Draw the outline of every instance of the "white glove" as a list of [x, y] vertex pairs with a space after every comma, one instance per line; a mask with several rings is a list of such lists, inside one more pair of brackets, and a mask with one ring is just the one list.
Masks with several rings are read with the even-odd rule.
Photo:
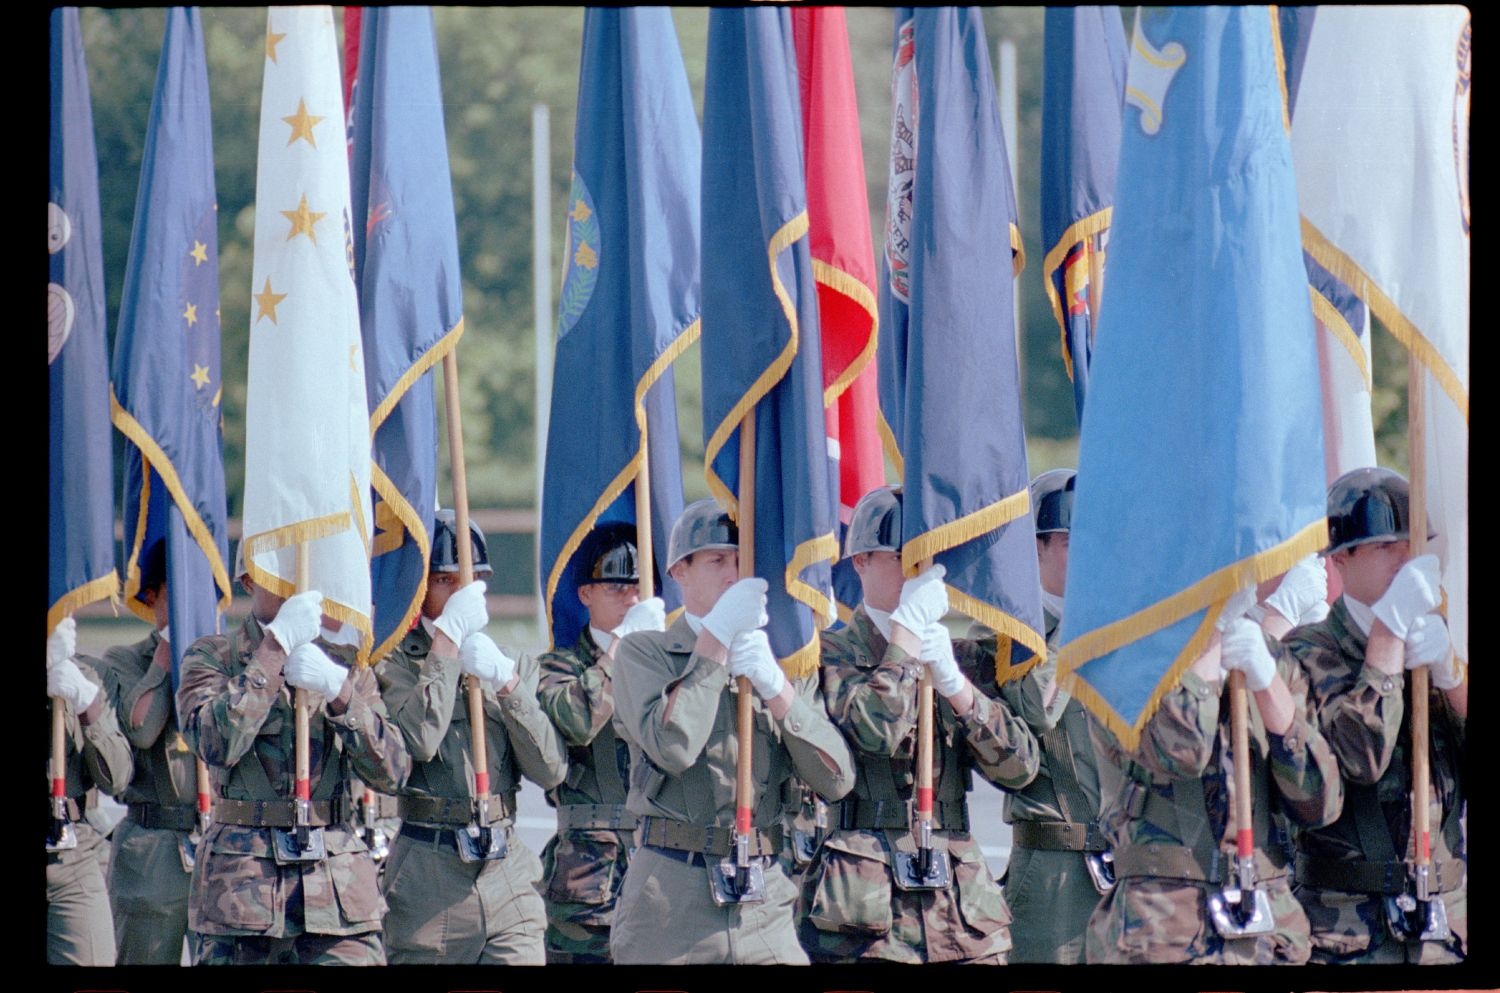
[[305, 689], [319, 694], [328, 700], [333, 700], [339, 694], [349, 673], [347, 669], [332, 659], [316, 644], [309, 642], [300, 645], [290, 653], [283, 671], [285, 682], [296, 688]]
[[768, 637], [763, 630], [753, 629], [739, 635], [731, 646], [728, 663], [731, 676], [748, 678], [757, 694], [764, 699], [779, 696], [786, 684], [786, 679], [770, 647]]
[[757, 577], [747, 577], [736, 582], [725, 591], [703, 619], [703, 626], [724, 646], [731, 646], [737, 635], [759, 628], [767, 624], [769, 619], [766, 611], [768, 583], [764, 579]]
[[948, 611], [949, 605], [947, 592], [942, 580], [946, 573], [945, 566], [936, 564], [903, 583], [897, 608], [892, 612], [891, 619], [919, 637], [932, 625], [938, 622]]
[[61, 698], [70, 704], [75, 714], [87, 710], [97, 695], [99, 687], [89, 681], [75, 662], [70, 658], [65, 658], [47, 668], [47, 694], [51, 697]]
[[1223, 633], [1221, 652], [1221, 665], [1226, 670], [1237, 670], [1244, 673], [1247, 688], [1254, 692], [1262, 691], [1268, 688], [1276, 674], [1276, 664], [1266, 644], [1265, 635], [1255, 622], [1243, 617], [1231, 622]]
[[1424, 666], [1428, 667], [1432, 684], [1440, 690], [1456, 689], [1462, 682], [1462, 674], [1454, 663], [1449, 632], [1442, 618], [1434, 613], [1415, 617], [1408, 627], [1405, 643], [1405, 668], [1409, 670]]
[[1373, 605], [1373, 612], [1396, 637], [1406, 641], [1408, 628], [1416, 618], [1435, 610], [1441, 602], [1439, 563], [1435, 554], [1424, 554], [1405, 563], [1393, 579], [1385, 594]]
[[76, 651], [76, 621], [71, 615], [62, 619], [47, 638], [47, 665], [49, 669], [59, 662], [72, 658]]
[[455, 645], [462, 646], [469, 637], [482, 631], [489, 622], [485, 600], [486, 586], [484, 580], [475, 580], [450, 595], [441, 613], [434, 623], [435, 627], [449, 637]]
[[1321, 558], [1316, 554], [1311, 554], [1298, 562], [1285, 574], [1277, 588], [1264, 602], [1274, 609], [1295, 626], [1312, 622], [1312, 613], [1320, 603], [1324, 605], [1326, 617], [1327, 575]]
[[1236, 620], [1241, 618], [1256, 605], [1256, 588], [1253, 584], [1237, 591], [1229, 597], [1215, 622], [1215, 628], [1222, 633]]
[[611, 633], [617, 640], [629, 633], [645, 630], [661, 632], [665, 630], [665, 612], [664, 601], [658, 597], [652, 597], [635, 604], [629, 609], [620, 623]]
[[1329, 605], [1326, 600], [1318, 603], [1305, 612], [1298, 622], [1303, 625], [1323, 622], [1327, 618], [1330, 612]]
[[490, 637], [481, 632], [469, 636], [460, 647], [460, 657], [463, 673], [476, 677], [492, 691], [497, 691], [509, 683], [515, 676], [517, 664], [501, 650]]
[[321, 620], [323, 595], [317, 591], [306, 591], [292, 596], [283, 602], [275, 618], [264, 626], [266, 631], [274, 637], [288, 655], [292, 654], [297, 648], [312, 641], [316, 638], [321, 628]]
[[921, 661], [929, 670], [934, 689], [945, 698], [951, 698], [963, 690], [966, 680], [955, 659], [951, 638], [946, 628], [940, 623], [933, 623], [921, 632], [922, 650]]

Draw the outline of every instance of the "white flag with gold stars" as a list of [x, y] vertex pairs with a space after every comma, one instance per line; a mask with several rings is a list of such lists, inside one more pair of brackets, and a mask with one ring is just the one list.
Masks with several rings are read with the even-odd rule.
[[372, 645], [369, 557], [370, 525], [370, 443], [357, 295], [351, 265], [350, 192], [338, 50], [331, 7], [269, 7], [266, 37], [257, 176], [246, 432], [246, 477], [243, 514], [246, 562], [253, 579], [281, 596], [294, 594], [298, 548], [310, 557], [310, 586], [324, 594], [325, 613], [357, 631], [363, 659]]

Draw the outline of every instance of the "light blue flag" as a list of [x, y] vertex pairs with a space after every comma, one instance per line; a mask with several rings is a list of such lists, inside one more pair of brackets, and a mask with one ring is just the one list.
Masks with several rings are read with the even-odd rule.
[[1116, 197], [1109, 281], [1082, 427], [1059, 669], [1064, 684], [1131, 748], [1157, 704], [1207, 644], [1220, 605], [1236, 590], [1280, 573], [1327, 543], [1318, 361], [1301, 247], [1297, 199], [1272, 8], [1218, 7], [1146, 10], [1137, 18]]

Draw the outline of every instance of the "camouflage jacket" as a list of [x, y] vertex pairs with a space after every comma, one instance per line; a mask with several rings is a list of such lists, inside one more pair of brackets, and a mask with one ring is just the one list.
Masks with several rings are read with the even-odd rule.
[[[75, 656], [74, 660], [88, 681], [102, 688], [96, 699], [100, 704], [98, 717], [84, 724], [70, 705], [64, 704], [64, 758], [65, 796], [82, 804], [89, 790], [94, 789], [113, 795], [123, 791], [131, 779], [133, 764], [130, 746], [102, 689], [103, 683], [98, 674], [99, 660], [84, 656]], [[95, 845], [101, 836], [85, 821], [76, 826], [79, 842], [78, 847], [53, 854], [50, 858], [69, 866], [87, 857], [92, 859]], [[50, 733], [48, 734], [47, 797], [51, 795]], [[50, 730], [53, 698], [47, 697], [46, 725]]]
[[[474, 769], [468, 693], [459, 658], [431, 652], [432, 639], [420, 621], [376, 668], [383, 700], [413, 756], [413, 769], [399, 795], [446, 798], [468, 798], [474, 796]], [[526, 654], [516, 655], [519, 684], [504, 700], [490, 690], [482, 690], [487, 770], [492, 794], [508, 795], [519, 789], [522, 774], [546, 789], [556, 786], [566, 773], [566, 756], [561, 737], [538, 705], [536, 695], [539, 673], [537, 663]]]
[[167, 806], [195, 806], [197, 794], [196, 759], [178, 728], [169, 672], [151, 663], [162, 637], [154, 629], [146, 638], [132, 645], [111, 647], [105, 654], [99, 674], [120, 724], [135, 753], [134, 777], [118, 799], [128, 804], [146, 803]]

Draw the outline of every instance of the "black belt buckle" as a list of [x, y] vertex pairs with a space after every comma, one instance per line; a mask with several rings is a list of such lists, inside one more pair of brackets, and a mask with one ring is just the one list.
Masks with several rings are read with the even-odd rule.
[[470, 822], [467, 826], [453, 831], [460, 860], [465, 863], [500, 860], [506, 856], [508, 844], [505, 830], [486, 826], [482, 827], [476, 822]]
[[735, 856], [719, 860], [716, 864], [708, 859], [711, 896], [716, 906], [762, 903], [766, 898], [763, 857], [751, 857], [745, 866], [740, 866]]
[[1106, 850], [1101, 852], [1085, 852], [1085, 864], [1096, 891], [1102, 895], [1111, 892], [1117, 883], [1114, 868], [1114, 857], [1112, 851]]

